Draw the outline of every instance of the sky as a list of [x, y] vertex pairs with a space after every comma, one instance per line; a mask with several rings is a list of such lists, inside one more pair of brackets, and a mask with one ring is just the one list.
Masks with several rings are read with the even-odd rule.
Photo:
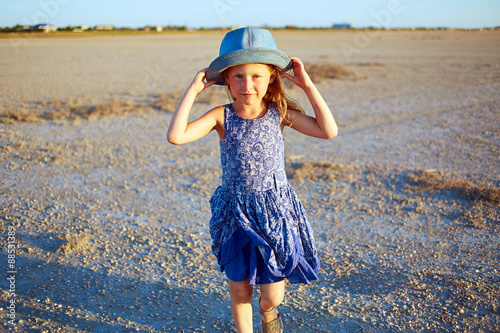
[[190, 28], [242, 26], [259, 26], [282, 27], [288, 25], [303, 27], [328, 27], [336, 23], [349, 23], [358, 28], [369, 27], [405, 28], [414, 27], [434, 28], [439, 27], [462, 28], [478, 28], [500, 26], [500, 0], [308, 0], [293, 1], [289, 0], [178, 0], [172, 1], [160, 0], [0, 0], [0, 27], [10, 27], [17, 24], [28, 25], [47, 23], [62, 27], [68, 26], [110, 24], [120, 27], [140, 28], [149, 25], [161, 25], [186, 26]]

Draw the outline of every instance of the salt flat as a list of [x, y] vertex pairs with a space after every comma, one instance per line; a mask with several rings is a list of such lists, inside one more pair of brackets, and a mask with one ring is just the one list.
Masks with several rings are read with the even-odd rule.
[[[215, 133], [187, 146], [170, 146], [164, 137], [176, 102], [197, 71], [205, 67], [217, 56], [223, 32], [160, 34], [160, 35], [0, 39], [0, 128], [2, 233], [14, 227], [19, 247], [17, 253], [16, 318], [19, 331], [167, 331], [230, 332], [231, 322], [227, 284], [210, 252], [208, 199], [220, 181], [218, 141]], [[324, 64], [325, 74], [316, 81], [340, 126], [339, 137], [326, 141], [304, 137], [287, 128], [285, 132], [288, 177], [306, 207], [322, 259], [321, 280], [306, 287], [289, 286], [282, 312], [288, 332], [321, 332], [480, 331], [499, 331], [499, 146], [500, 33], [471, 31], [297, 32], [273, 32], [279, 48], [311, 65]], [[215, 88], [203, 92], [193, 110], [193, 117], [227, 100], [224, 90]], [[339, 66], [350, 74], [342, 79], [325, 78]], [[305, 103], [304, 95], [294, 87], [290, 92]], [[7, 296], [1, 302], [2, 309], [7, 309]]]

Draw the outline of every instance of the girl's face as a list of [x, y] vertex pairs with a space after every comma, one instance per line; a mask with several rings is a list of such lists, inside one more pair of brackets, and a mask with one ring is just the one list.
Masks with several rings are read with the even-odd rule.
[[269, 84], [274, 81], [274, 77], [271, 73], [269, 66], [265, 64], [245, 64], [231, 67], [225, 71], [225, 75], [226, 81], [232, 94], [236, 99], [238, 101], [245, 105], [260, 104], [267, 91]]

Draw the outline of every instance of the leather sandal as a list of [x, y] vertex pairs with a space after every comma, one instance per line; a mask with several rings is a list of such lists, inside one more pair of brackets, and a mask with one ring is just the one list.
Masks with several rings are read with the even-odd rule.
[[[283, 325], [280, 314], [278, 312], [277, 317], [277, 318], [270, 322], [266, 323], [262, 320], [262, 333], [282, 333], [283, 331]], [[260, 306], [260, 301], [261, 299], [259, 297], [259, 304], [260, 314], [264, 316], [272, 315], [277, 313], [277, 309], [276, 307], [266, 311], [262, 310]]]

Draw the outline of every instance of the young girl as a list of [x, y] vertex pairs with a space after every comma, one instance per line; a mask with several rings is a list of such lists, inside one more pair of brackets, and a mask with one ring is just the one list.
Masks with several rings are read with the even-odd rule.
[[[282, 332], [282, 320], [276, 309], [284, 299], [284, 278], [288, 279], [290, 283], [308, 283], [318, 278], [319, 262], [310, 226], [303, 207], [294, 191], [287, 182], [284, 165], [284, 153], [282, 131], [287, 126], [308, 136], [329, 139], [337, 136], [337, 125], [326, 103], [305, 71], [303, 63], [297, 58], [287, 56], [277, 48], [270, 31], [256, 28], [242, 28], [227, 33], [222, 42], [219, 57], [212, 62], [208, 68], [198, 72], [182, 98], [173, 116], [167, 135], [168, 141], [173, 144], [184, 144], [200, 139], [213, 130], [217, 131], [220, 141], [222, 176], [222, 184], [218, 187], [210, 200], [212, 215], [210, 226], [213, 252], [217, 258], [221, 271], [225, 271], [229, 281], [232, 314], [238, 332], [253, 332], [251, 299], [254, 285], [260, 285], [259, 307], [262, 315], [262, 332]], [[188, 117], [196, 97], [200, 92], [214, 84], [227, 85], [233, 103], [214, 108], [192, 122], [188, 122]], [[316, 117], [305, 115], [299, 104], [290, 99], [283, 89], [282, 75], [305, 91]]]

